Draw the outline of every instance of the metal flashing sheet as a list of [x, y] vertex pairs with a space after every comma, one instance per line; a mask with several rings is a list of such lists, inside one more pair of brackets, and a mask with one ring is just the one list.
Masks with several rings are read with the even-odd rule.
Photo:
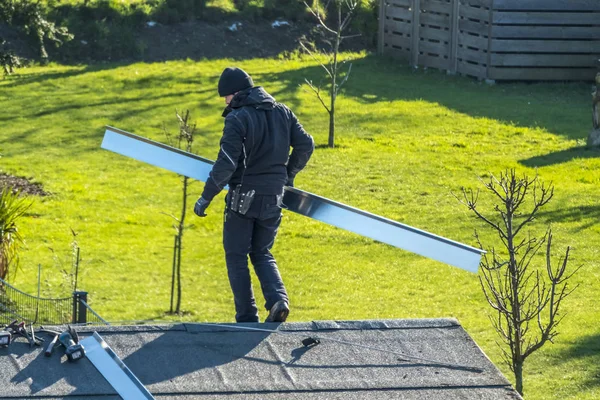
[[86, 356], [122, 398], [128, 400], [149, 400], [154, 398], [151, 394], [131, 371], [114, 352], [96, 331], [92, 336], [84, 339], [80, 342], [84, 347], [86, 352]]
[[[288, 210], [358, 234], [423, 256], [476, 273], [484, 251], [377, 215], [295, 188], [285, 187], [284, 202]], [[111, 127], [106, 127], [102, 148], [148, 163], [191, 178], [206, 182], [214, 162], [208, 159]]]

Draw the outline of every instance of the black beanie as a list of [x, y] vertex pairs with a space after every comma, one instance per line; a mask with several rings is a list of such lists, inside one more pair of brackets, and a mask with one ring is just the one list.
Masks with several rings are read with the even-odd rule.
[[252, 78], [243, 70], [239, 68], [235, 68], [227, 67], [223, 72], [219, 80], [218, 87], [218, 92], [220, 97], [224, 97], [254, 86]]

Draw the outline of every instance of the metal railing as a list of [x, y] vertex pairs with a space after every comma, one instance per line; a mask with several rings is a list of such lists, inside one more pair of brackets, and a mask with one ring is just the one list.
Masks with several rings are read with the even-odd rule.
[[100, 324], [105, 325], [110, 325], [106, 321], [97, 314], [87, 303], [87, 292], [78, 291], [74, 292], [72, 297], [60, 298], [44, 298], [28, 294], [16, 288], [4, 280], [0, 279], [0, 325], [5, 325], [16, 319], [27, 322], [32, 325], [62, 325], [71, 324], [94, 325]]

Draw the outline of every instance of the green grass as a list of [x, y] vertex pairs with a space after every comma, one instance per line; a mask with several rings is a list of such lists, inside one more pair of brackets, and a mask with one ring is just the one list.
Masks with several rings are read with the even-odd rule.
[[[458, 203], [451, 193], [466, 187], [481, 187], [477, 179], [510, 168], [555, 183], [555, 196], [531, 229], [540, 234], [552, 222], [556, 257], [569, 245], [573, 248], [571, 267], [585, 265], [572, 281], [582, 285], [564, 304], [567, 314], [554, 345], [548, 344], [526, 362], [525, 388], [527, 399], [592, 399], [600, 397], [599, 262], [600, 218], [600, 152], [583, 148], [590, 126], [589, 84], [501, 84], [492, 86], [469, 79], [410, 69], [372, 56], [354, 55], [353, 74], [338, 102], [337, 149], [318, 148], [305, 171], [296, 180], [297, 187], [473, 246], [473, 229], [479, 229], [484, 243], [498, 245], [497, 240]], [[21, 289], [34, 293], [38, 263], [42, 264], [45, 295], [65, 296], [63, 269], [69, 269], [70, 228], [76, 230], [83, 257], [80, 288], [88, 290], [93, 308], [110, 321], [168, 319], [173, 234], [172, 221], [165, 213], [179, 212], [181, 181], [175, 174], [99, 149], [106, 123], [163, 142], [163, 125], [176, 132], [175, 110], [189, 109], [200, 130], [194, 152], [215, 159], [222, 127], [222, 100], [216, 96], [217, 77], [230, 60], [67, 67], [29, 68], [0, 82], [0, 129], [1, 170], [41, 181], [52, 196], [38, 200], [20, 226], [28, 244], [22, 255], [22, 268], [14, 282]], [[495, 334], [487, 318], [489, 310], [475, 275], [287, 212], [274, 251], [292, 300], [291, 321], [348, 319], [456, 317], [508, 378], [511, 374], [501, 362]], [[183, 317], [170, 319], [219, 322], [233, 321], [233, 306], [221, 248], [222, 194], [210, 207], [207, 219], [190, 218], [184, 241], [183, 270]], [[323, 70], [312, 61], [248, 60], [239, 64], [279, 100], [290, 105], [319, 145], [327, 142], [327, 115], [312, 95], [298, 86], [306, 77], [318, 82]], [[202, 184], [194, 184], [192, 202], [201, 191]]]

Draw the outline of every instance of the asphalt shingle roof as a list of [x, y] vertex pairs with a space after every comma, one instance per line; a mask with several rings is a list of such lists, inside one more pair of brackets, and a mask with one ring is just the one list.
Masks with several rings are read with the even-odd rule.
[[[153, 395], [161, 399], [305, 399], [309, 400], [394, 399], [519, 399], [518, 394], [455, 319], [432, 319], [426, 320], [319, 321], [307, 323], [262, 324], [238, 324], [230, 327], [207, 324], [185, 324], [158, 326], [85, 327], [77, 329], [82, 339], [96, 330]], [[44, 356], [42, 347], [31, 348], [22, 338], [7, 348], [0, 349], [0, 399], [56, 398], [117, 399], [115, 391], [87, 359], [68, 364], [60, 347], [50, 359]], [[322, 339], [318, 345], [303, 347], [302, 338], [317, 337]], [[242, 326], [261, 329], [278, 329], [283, 334], [240, 330]], [[465, 368], [403, 357], [398, 353], [429, 360], [470, 367]], [[341, 342], [346, 342], [388, 350], [395, 353], [380, 351]]]

